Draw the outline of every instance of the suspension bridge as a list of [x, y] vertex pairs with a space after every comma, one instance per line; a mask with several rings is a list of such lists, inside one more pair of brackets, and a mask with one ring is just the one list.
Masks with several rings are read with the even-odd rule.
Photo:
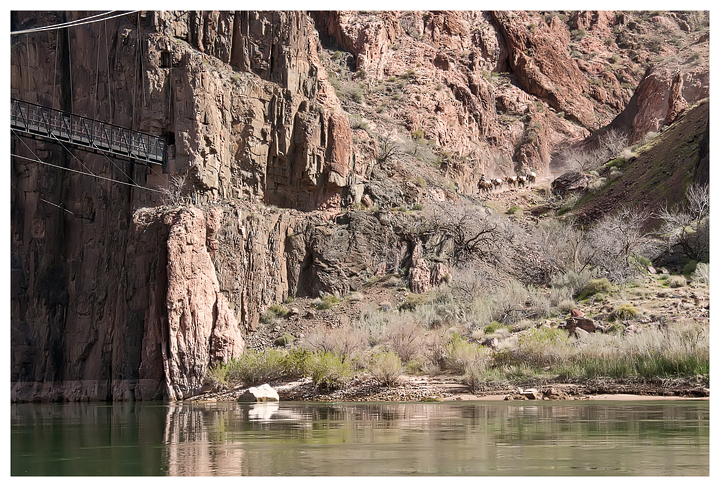
[[167, 141], [162, 137], [154, 136], [118, 126], [15, 99], [11, 99], [11, 129], [34, 138], [66, 143], [89, 151], [106, 154], [135, 163], [164, 165], [167, 157]]

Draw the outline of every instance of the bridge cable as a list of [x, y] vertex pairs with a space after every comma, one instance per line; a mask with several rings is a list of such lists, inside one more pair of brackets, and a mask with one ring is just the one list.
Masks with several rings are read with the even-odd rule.
[[133, 184], [93, 174], [84, 172], [69, 168], [53, 164], [43, 161], [39, 159], [34, 159], [16, 154], [11, 154], [12, 157], [14, 157], [32, 162], [36, 162], [41, 164], [75, 173], [83, 175], [91, 176], [95, 178], [129, 186], [154, 192], [162, 193], [164, 194], [165, 192], [161, 190]]
[[[99, 14], [85, 18], [59, 24], [51, 25], [47, 26], [16, 31], [11, 31], [11, 35], [15, 35], [47, 31], [79, 26], [101, 21], [107, 20], [132, 14], [141, 11], [139, 10], [133, 10], [135, 11], [126, 12], [110, 16], [105, 16], [116, 11], [109, 11], [103, 14]], [[101, 18], [96, 18], [104, 16], [106, 17]]]
[[104, 23], [104, 30], [106, 58], [106, 84], [108, 93], [107, 94], [108, 111], [107, 115], [107, 119], [111, 121], [112, 108], [111, 89], [109, 60], [109, 56], [107, 34], [107, 23]]
[[[159, 189], [155, 189], [135, 184], [125, 182], [102, 176], [91, 173], [88, 173], [74, 169], [61, 166], [43, 161], [36, 155], [34, 151], [25, 144], [28, 149], [35, 157], [35, 159], [11, 153], [11, 156], [14, 157], [32, 162], [35, 162], [60, 169], [75, 173], [94, 177], [95, 178], [142, 189], [154, 192], [163, 193], [166, 192]], [[11, 130], [16, 136], [20, 137], [12, 128]]]
[[[51, 133], [50, 135], [55, 139], [55, 141], [65, 148], [71, 156], [78, 160], [78, 161], [83, 167], [85, 169], [92, 175], [96, 175], [80, 161], [60, 140]], [[31, 148], [25, 143], [23, 139], [19, 139], [22, 143], [29, 151], [33, 152]], [[11, 128], [11, 131], [17, 136], [19, 135], [15, 130]]]
[[100, 47], [100, 28], [98, 31], [96, 47], [97, 51], [96, 62], [96, 81], [94, 105], [94, 111], [97, 115], [98, 111], [99, 95], [99, 61], [101, 48]]
[[[53, 138], [58, 143], [74, 158], [87, 170], [90, 174], [95, 175], [71, 150], [60, 140], [53, 134], [50, 134]], [[122, 168], [115, 164], [115, 162], [111, 159], [104, 153], [100, 152], [100, 154], [104, 157], [117, 169], [127, 178], [135, 185], [139, 185], [135, 182], [133, 178], [128, 175]], [[21, 140], [25, 146], [28, 150], [32, 150], [25, 143]]]
[[25, 34], [27, 33], [42, 32], [52, 30], [56, 30], [77, 25], [81, 25], [99, 17], [104, 17], [116, 11], [112, 10], [103, 13], [97, 14], [91, 16], [60, 23], [61, 24], [50, 24], [50, 25], [32, 28], [16, 31], [11, 31], [11, 35]]
[[70, 38], [69, 29], [66, 32], [67, 39], [68, 61], [69, 83], [69, 87], [70, 93], [69, 92], [70, 107], [70, 113], [74, 113], [73, 106], [73, 92], [72, 69], [72, 64], [71, 53], [72, 51], [70, 42]]
[[56, 43], [55, 47], [54, 66], [53, 86], [52, 107], [54, 110], [55, 106], [56, 85], [57, 77], [57, 60], [59, 52], [59, 29], [56, 33]]

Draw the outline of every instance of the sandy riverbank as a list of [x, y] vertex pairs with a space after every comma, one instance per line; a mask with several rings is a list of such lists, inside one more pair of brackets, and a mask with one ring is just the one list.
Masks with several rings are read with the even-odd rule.
[[[471, 391], [454, 376], [402, 376], [397, 385], [391, 387], [383, 386], [374, 381], [359, 377], [352, 380], [344, 388], [333, 391], [319, 390], [314, 386], [309, 378], [294, 381], [274, 382], [270, 384], [278, 393], [281, 401], [360, 402], [395, 402], [414, 401], [437, 402], [451, 401], [536, 400], [620, 400], [709, 399], [709, 386], [696, 379], [666, 380], [662, 379], [622, 381], [597, 380], [571, 384], [555, 383], [489, 386], [477, 391]], [[240, 387], [227, 391], [210, 392], [188, 399], [192, 401], [220, 401], [235, 400], [246, 389]]]

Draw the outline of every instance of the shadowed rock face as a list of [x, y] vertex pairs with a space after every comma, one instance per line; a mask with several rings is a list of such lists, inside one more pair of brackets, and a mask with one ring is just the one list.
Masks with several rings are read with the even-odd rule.
[[[140, 13], [72, 29], [14, 38], [12, 61], [12, 96], [156, 135], [173, 134], [166, 172], [186, 174], [184, 190], [192, 187], [199, 202], [225, 197], [262, 198], [269, 203], [309, 210], [321, 207], [337, 211], [350, 177], [351, 136], [346, 116], [333, 108], [338, 104], [318, 62], [310, 18], [299, 12], [165, 12]], [[242, 353], [244, 329], [257, 321], [261, 303], [276, 299], [276, 293], [256, 293], [246, 280], [236, 284], [243, 296], [239, 314], [221, 291], [210, 253], [219, 253], [211, 237], [212, 215], [198, 210], [170, 211], [138, 210], [161, 202], [160, 194], [16, 159], [13, 165], [12, 222], [12, 395], [14, 400], [49, 400], [181, 398], [199, 390], [206, 367]], [[13, 137], [13, 153], [145, 187], [166, 186], [169, 174], [52, 144]], [[81, 13], [14, 12], [13, 30], [60, 23], [83, 17]], [[261, 249], [252, 249], [245, 265], [251, 267]], [[267, 259], [276, 264], [282, 257], [282, 246]]]
[[[394, 251], [395, 266], [413, 268], [421, 290], [439, 280], [440, 264], [411, 258], [420, 249], [398, 232], [404, 215], [350, 215], [327, 224], [349, 202], [403, 207], [424, 196], [441, 202], [450, 196], [441, 189], [392, 178], [393, 168], [376, 164], [376, 142], [370, 134], [351, 125], [320, 59], [320, 40], [333, 42], [352, 54], [353, 69], [375, 87], [393, 76], [411, 81], [389, 112], [410, 132], [422, 130], [427, 140], [464, 158], [444, 168], [461, 188], [476, 188], [480, 172], [510, 173], [523, 166], [546, 171], [555, 147], [580, 139], [610, 120], [637, 138], [709, 94], [706, 62], [681, 68], [668, 62], [647, 71], [632, 99], [600, 61], [569, 56], [563, 47], [570, 35], [567, 23], [518, 12], [313, 12], [161, 12], [137, 13], [77, 28], [12, 36], [11, 96], [169, 139], [167, 166], [156, 170], [45, 142], [12, 136], [12, 153], [99, 176], [95, 178], [14, 157], [11, 165], [11, 379], [13, 400], [121, 400], [180, 399], [199, 391], [207, 367], [242, 353], [245, 333], [254, 330], [264, 309], [291, 296], [349, 292], [359, 288]], [[599, 40], [625, 21], [610, 12], [575, 14], [573, 27], [593, 33], [582, 40], [586, 49], [607, 57], [612, 46]], [[12, 12], [12, 30], [59, 24], [87, 16], [80, 12]], [[200, 209], [188, 205], [160, 206], [169, 199], [190, 194]], [[682, 18], [663, 17], [667, 29], [683, 28]], [[507, 83], [493, 83], [491, 73], [507, 72]], [[170, 195], [136, 187], [162, 188]]]

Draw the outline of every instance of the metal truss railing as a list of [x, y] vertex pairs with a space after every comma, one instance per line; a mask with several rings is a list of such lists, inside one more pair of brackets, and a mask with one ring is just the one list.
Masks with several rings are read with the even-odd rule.
[[35, 104], [14, 99], [11, 99], [11, 128], [34, 135], [70, 143], [83, 147], [147, 163], [164, 164], [166, 156], [166, 141], [161, 137], [154, 136], [80, 116], [67, 113]]

